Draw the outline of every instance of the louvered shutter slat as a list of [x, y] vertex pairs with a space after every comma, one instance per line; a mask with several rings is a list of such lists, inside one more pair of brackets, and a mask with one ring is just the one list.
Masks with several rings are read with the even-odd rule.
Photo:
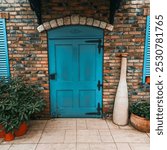
[[145, 83], [146, 76], [150, 76], [150, 16], [147, 16], [146, 26], [146, 30], [145, 43], [144, 55], [144, 59], [143, 74], [143, 83]]
[[0, 19], [0, 78], [3, 77], [9, 77], [9, 67], [8, 56], [7, 41], [6, 34], [6, 30], [5, 19]]

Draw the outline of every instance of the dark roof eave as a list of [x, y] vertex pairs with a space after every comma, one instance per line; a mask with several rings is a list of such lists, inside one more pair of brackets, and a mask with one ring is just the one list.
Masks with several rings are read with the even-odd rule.
[[[38, 23], [39, 25], [43, 23], [42, 20], [41, 4], [41, 0], [29, 0], [29, 1], [31, 8], [35, 13], [37, 17], [38, 21]], [[114, 23], [114, 19], [116, 10], [119, 8], [121, 1], [122, 0], [110, 0], [110, 12], [109, 23], [112, 24]]]

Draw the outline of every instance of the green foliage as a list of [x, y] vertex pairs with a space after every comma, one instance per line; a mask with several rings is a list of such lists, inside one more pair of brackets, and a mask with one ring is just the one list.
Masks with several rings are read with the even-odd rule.
[[29, 120], [31, 115], [35, 113], [41, 112], [44, 108], [45, 106], [45, 102], [41, 94], [40, 86], [36, 85], [29, 85], [24, 83], [22, 79], [18, 78], [11, 78], [7, 81], [8, 80], [0, 80], [0, 125], [1, 123], [4, 127], [6, 132], [12, 132], [15, 130], [14, 129], [18, 128], [20, 124], [24, 121], [28, 121]]
[[130, 105], [130, 112], [141, 117], [143, 117], [149, 120], [150, 120], [150, 103], [146, 101], [137, 101], [133, 103]]
[[13, 115], [5, 114], [7, 113], [3, 113], [1, 114], [0, 115], [0, 124], [3, 125], [4, 128], [6, 133], [10, 132], [14, 132], [15, 129], [19, 127], [20, 124], [20, 120], [18, 116], [11, 114]]

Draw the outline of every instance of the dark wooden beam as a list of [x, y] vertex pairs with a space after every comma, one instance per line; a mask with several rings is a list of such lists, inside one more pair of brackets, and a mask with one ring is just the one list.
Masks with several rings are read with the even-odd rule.
[[[30, 5], [33, 11], [35, 11], [38, 21], [39, 26], [41, 23], [42, 25], [42, 17], [41, 13], [42, 15], [41, 8], [41, 0], [29, 0]], [[121, 0], [110, 0], [110, 14], [109, 21], [112, 25], [114, 23], [114, 19], [116, 10], [120, 8], [119, 7], [121, 2]], [[49, 1], [50, 0], [46, 1], [49, 2]]]
[[29, 1], [31, 8], [35, 13], [37, 17], [38, 21], [39, 26], [41, 24], [42, 24], [41, 10], [41, 1], [39, 0], [29, 0]]
[[115, 13], [118, 8], [119, 10], [119, 8], [121, 1], [122, 0], [110, 0], [110, 16], [109, 20], [110, 24], [113, 24], [114, 22]]

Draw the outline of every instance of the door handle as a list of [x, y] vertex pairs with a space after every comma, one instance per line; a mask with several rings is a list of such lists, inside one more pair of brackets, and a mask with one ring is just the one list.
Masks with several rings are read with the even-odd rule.
[[100, 80], [98, 80], [98, 85], [97, 83], [98, 91], [100, 91], [100, 88], [103, 87], [103, 84], [100, 83]]
[[54, 74], [50, 74], [49, 77], [51, 80], [55, 80], [56, 78], [56, 73], [52, 73]]

